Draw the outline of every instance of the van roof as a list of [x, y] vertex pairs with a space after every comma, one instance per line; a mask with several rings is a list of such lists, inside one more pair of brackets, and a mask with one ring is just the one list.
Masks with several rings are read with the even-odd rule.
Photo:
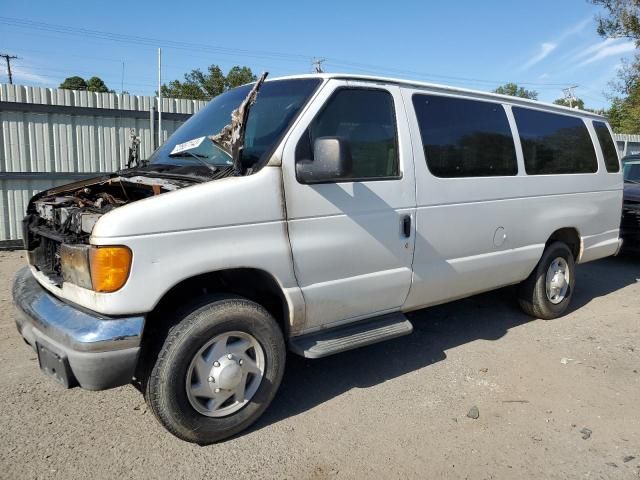
[[591, 112], [579, 109], [575, 109], [550, 103], [476, 90], [418, 81], [376, 76], [339, 73], [320, 73], [318, 74], [307, 74], [286, 76], [269, 79], [266, 81], [273, 80], [304, 78], [312, 78], [354, 80], [390, 84], [394, 84], [443, 93], [454, 94], [459, 94], [467, 96], [498, 100], [502, 103], [507, 103], [513, 105], [518, 105], [541, 108], [548, 110], [557, 111], [561, 113], [570, 114], [593, 118], [606, 121], [606, 118], [601, 115]]

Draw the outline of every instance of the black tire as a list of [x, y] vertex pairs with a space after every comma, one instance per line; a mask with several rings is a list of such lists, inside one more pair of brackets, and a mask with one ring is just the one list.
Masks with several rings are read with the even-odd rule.
[[[519, 303], [523, 311], [527, 314], [533, 317], [548, 320], [556, 318], [564, 314], [568, 307], [572, 297], [575, 284], [575, 262], [573, 254], [567, 245], [561, 242], [557, 241], [547, 246], [537, 266], [528, 278], [520, 285], [518, 297]], [[563, 300], [556, 304], [552, 303], [547, 296], [546, 289], [546, 278], [547, 272], [552, 262], [558, 257], [562, 257], [566, 261], [569, 271], [569, 281], [568, 290]]]
[[[204, 299], [180, 315], [176, 324], [169, 331], [144, 386], [145, 398], [154, 415], [167, 430], [180, 439], [199, 444], [210, 444], [227, 438], [245, 429], [258, 419], [273, 399], [280, 384], [284, 372], [286, 355], [285, 345], [282, 333], [276, 322], [266, 309], [254, 302], [238, 297], [225, 297], [217, 296]], [[218, 335], [231, 331], [240, 331], [250, 334], [260, 343], [265, 355], [265, 372], [259, 387], [249, 402], [236, 412], [224, 417], [209, 417], [196, 411], [187, 397], [186, 376], [191, 361], [198, 351], [211, 339]]]

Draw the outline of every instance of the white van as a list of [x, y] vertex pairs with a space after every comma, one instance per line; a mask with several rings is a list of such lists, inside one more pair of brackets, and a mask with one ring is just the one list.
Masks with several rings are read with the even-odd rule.
[[517, 283], [521, 307], [534, 317], [552, 319], [565, 313], [575, 288], [574, 265], [618, 253], [623, 184], [618, 155], [605, 119], [592, 113], [510, 97], [408, 81], [326, 73], [276, 79], [236, 88], [217, 97], [186, 123], [143, 166], [45, 191], [32, 198], [23, 227], [30, 266], [19, 273], [14, 285], [20, 334], [37, 350], [41, 369], [64, 385], [99, 390], [129, 383], [139, 384], [155, 416], [170, 432], [187, 441], [207, 443], [231, 436], [253, 423], [271, 403], [283, 375], [287, 349], [313, 359], [411, 333], [407, 312]]

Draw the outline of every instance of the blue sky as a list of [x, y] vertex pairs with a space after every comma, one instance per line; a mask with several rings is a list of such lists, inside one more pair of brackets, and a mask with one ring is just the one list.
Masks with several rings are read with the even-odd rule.
[[[84, 2], [31, 0], [27, 2], [4, 2], [0, 16], [0, 50], [20, 56], [14, 63], [14, 83], [56, 86], [68, 75], [101, 76], [111, 88], [120, 91], [124, 61], [124, 89], [135, 94], [153, 94], [156, 88], [156, 46], [163, 46], [163, 79], [181, 78], [185, 71], [215, 63], [225, 69], [237, 64], [250, 66], [256, 72], [267, 70], [274, 76], [310, 72], [312, 56], [326, 58], [326, 71], [386, 75], [486, 90], [511, 80], [538, 91], [541, 100], [550, 101], [562, 97], [562, 87], [579, 84], [576, 94], [591, 108], [608, 106], [604, 93], [622, 58], [633, 55], [634, 43], [624, 39], [604, 40], [596, 34], [594, 17], [600, 10], [585, 0], [540, 0], [533, 2], [496, 1], [417, 2], [325, 1], [304, 3], [299, 1], [243, 2], [241, 7], [231, 2], [167, 2], [135, 1]], [[0, 65], [0, 82], [7, 82], [6, 71]], [[77, 28], [91, 31], [78, 34]]]

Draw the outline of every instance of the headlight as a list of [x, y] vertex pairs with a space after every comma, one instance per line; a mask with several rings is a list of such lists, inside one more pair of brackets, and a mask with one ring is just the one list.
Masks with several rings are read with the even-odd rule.
[[129, 275], [132, 259], [132, 252], [127, 246], [104, 246], [68, 245], [62, 244], [60, 250], [61, 268], [63, 280], [94, 291], [107, 293], [116, 291], [124, 285]]

